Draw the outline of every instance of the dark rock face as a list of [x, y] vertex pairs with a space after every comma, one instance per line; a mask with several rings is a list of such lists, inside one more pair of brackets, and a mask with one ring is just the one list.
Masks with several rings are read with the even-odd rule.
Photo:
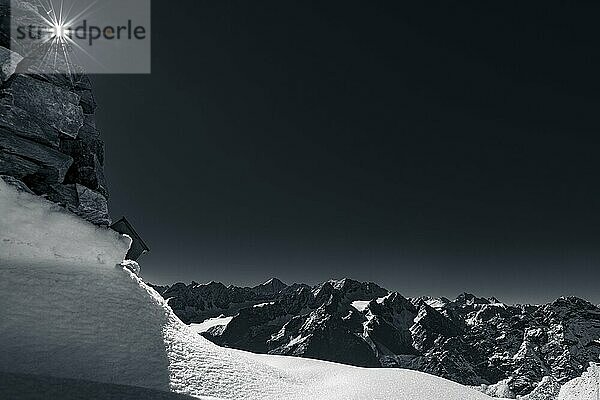
[[287, 285], [275, 278], [253, 288], [230, 286], [226, 286], [221, 283], [212, 282], [207, 284], [200, 284], [193, 282], [189, 285], [178, 283], [171, 286], [153, 286], [165, 299], [169, 299], [169, 304], [179, 318], [186, 323], [203, 321], [204, 319], [218, 316], [222, 314], [231, 315], [237, 313], [240, 309], [245, 308], [271, 300], [287, 289]]
[[108, 208], [106, 198], [99, 193], [94, 191], [89, 188], [79, 184], [55, 184], [44, 189], [48, 198], [54, 202], [60, 204], [74, 213], [98, 225], [108, 226], [112, 221], [108, 217]]
[[272, 278], [266, 282], [253, 288], [252, 291], [258, 295], [266, 296], [275, 295], [283, 290], [288, 286], [276, 278]]
[[65, 183], [79, 183], [97, 192], [108, 198], [108, 191], [103, 171], [104, 159], [104, 144], [96, 127], [94, 119], [92, 115], [84, 115], [84, 123], [79, 132], [77, 139], [72, 139], [66, 138], [61, 141], [60, 146], [60, 151], [73, 157], [74, 162], [65, 179]]
[[468, 385], [494, 384], [505, 380], [513, 393], [523, 395], [550, 382], [555, 386], [580, 375], [591, 361], [597, 361], [600, 356], [600, 309], [584, 300], [572, 297], [559, 299], [552, 303], [539, 306], [506, 305], [494, 298], [481, 298], [465, 293], [452, 300], [444, 298], [424, 298], [408, 299], [373, 284], [344, 279], [339, 281], [330, 281], [311, 287], [300, 283], [288, 286], [274, 279], [253, 288], [227, 287], [219, 283], [165, 286], [157, 288], [184, 322], [199, 322], [206, 318], [223, 314], [234, 317], [225, 328], [208, 331], [203, 336], [220, 345], [257, 352], [307, 357], [367, 367], [398, 367], [418, 370], [447, 378]]
[[0, 131], [0, 149], [6, 154], [13, 155], [33, 162], [39, 165], [37, 173], [46, 179], [53, 182], [63, 182], [67, 172], [74, 160], [71, 157], [51, 147], [26, 139], [20, 137], [14, 134], [3, 131]]
[[16, 75], [8, 81], [2, 91], [5, 99], [12, 100], [12, 104], [29, 113], [32, 118], [55, 129], [60, 133], [72, 138], [77, 138], [80, 129], [83, 125], [83, 110], [80, 104], [80, 97], [75, 93], [47, 82], [24, 75]]
[[0, 104], [0, 129], [5, 131], [12, 132], [17, 135], [40, 143], [52, 147], [57, 148], [60, 143], [60, 137], [58, 132], [49, 127], [45, 127], [37, 122], [24, 110], [12, 104], [12, 99], [8, 98], [4, 98]]
[[1, 173], [19, 179], [23, 179], [29, 176], [33, 176], [40, 170], [41, 166], [32, 161], [14, 154], [10, 154], [5, 150], [0, 150], [0, 169]]
[[[79, 70], [71, 74], [40, 74], [30, 60], [8, 49], [9, 39], [7, 35], [0, 34], [0, 174], [16, 179], [36, 194], [45, 196], [94, 224], [107, 226], [111, 223], [107, 203], [108, 191], [103, 170], [104, 162], [104, 145], [95, 124], [94, 114], [96, 107], [89, 78]], [[9, 8], [4, 0], [0, 0], [0, 21], [4, 30], [8, 22]], [[34, 7], [23, 3], [32, 19], [38, 18]]]

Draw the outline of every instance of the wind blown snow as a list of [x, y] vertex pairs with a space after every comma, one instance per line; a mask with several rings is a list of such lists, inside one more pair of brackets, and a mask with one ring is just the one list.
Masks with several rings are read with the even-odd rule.
[[89, 265], [90, 268], [99, 265], [113, 266], [122, 260], [130, 245], [131, 239], [116, 232], [83, 221], [78, 216], [64, 211], [60, 206], [25, 192], [17, 190], [0, 179], [0, 255], [3, 261], [20, 264], [32, 262], [37, 263], [46, 263], [60, 260], [62, 264]]

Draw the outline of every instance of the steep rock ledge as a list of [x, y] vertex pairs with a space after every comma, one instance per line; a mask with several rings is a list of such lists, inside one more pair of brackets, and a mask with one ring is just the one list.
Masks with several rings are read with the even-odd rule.
[[84, 73], [62, 74], [38, 74], [30, 60], [11, 50], [8, 36], [6, 32], [9, 22], [9, 8], [4, 0], [0, 0], [0, 13], [3, 33], [0, 37], [0, 175], [8, 176], [21, 181], [33, 192], [61, 205], [94, 224], [106, 226], [110, 224], [107, 201], [108, 193], [104, 172], [104, 144], [95, 123], [95, 112], [96, 106], [89, 78]]

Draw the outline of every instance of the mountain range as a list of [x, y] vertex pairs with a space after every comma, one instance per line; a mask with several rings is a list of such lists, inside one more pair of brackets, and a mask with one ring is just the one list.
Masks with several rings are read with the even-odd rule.
[[413, 369], [446, 378], [462, 384], [484, 388], [502, 386], [504, 397], [528, 394], [535, 390], [548, 390], [582, 374], [591, 363], [600, 359], [600, 309], [588, 301], [575, 297], [562, 297], [551, 303], [540, 305], [508, 305], [495, 298], [482, 298], [465, 292], [455, 299], [424, 297], [408, 298], [370, 282], [361, 282], [349, 279], [332, 280], [313, 286], [302, 284], [287, 285], [275, 278], [255, 287], [226, 286], [216, 282], [152, 286], [160, 293], [183, 322], [194, 325], [210, 318], [228, 321], [211, 327], [201, 334], [218, 345], [260, 353], [297, 356], [367, 367], [395, 367]]

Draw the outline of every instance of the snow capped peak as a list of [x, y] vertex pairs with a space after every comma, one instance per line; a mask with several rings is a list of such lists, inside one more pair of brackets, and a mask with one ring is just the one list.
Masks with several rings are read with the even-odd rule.
[[286, 284], [277, 278], [273, 277], [261, 284], [261, 286], [268, 286], [272, 285], [281, 286], [287, 286]]
[[553, 302], [552, 305], [558, 307], [562, 307], [575, 306], [584, 309], [588, 309], [597, 307], [590, 302], [584, 299], [574, 296], [562, 296]]
[[262, 295], [276, 294], [287, 288], [288, 286], [280, 280], [276, 278], [271, 278], [265, 282], [251, 289], [256, 293]]
[[483, 304], [489, 304], [490, 300], [483, 298], [478, 297], [473, 294], [465, 292], [456, 297], [455, 303], [464, 305]]
[[335, 289], [339, 290], [343, 288], [347, 283], [349, 283], [356, 282], [348, 278], [343, 278], [341, 279], [332, 279], [328, 281], [327, 282], [332, 285]]
[[444, 297], [423, 297], [424, 302], [433, 308], [438, 310], [443, 308], [451, 302], [450, 300]]
[[362, 286], [368, 287], [369, 285], [374, 286], [378, 286], [372, 282], [362, 282], [346, 277], [341, 279], [331, 279], [325, 282], [330, 284], [334, 289], [338, 290], [342, 290], [354, 288]]
[[274, 277], [257, 286], [254, 288], [263, 287], [268, 287], [278, 291], [285, 289], [285, 288], [289, 286], [277, 278]]

